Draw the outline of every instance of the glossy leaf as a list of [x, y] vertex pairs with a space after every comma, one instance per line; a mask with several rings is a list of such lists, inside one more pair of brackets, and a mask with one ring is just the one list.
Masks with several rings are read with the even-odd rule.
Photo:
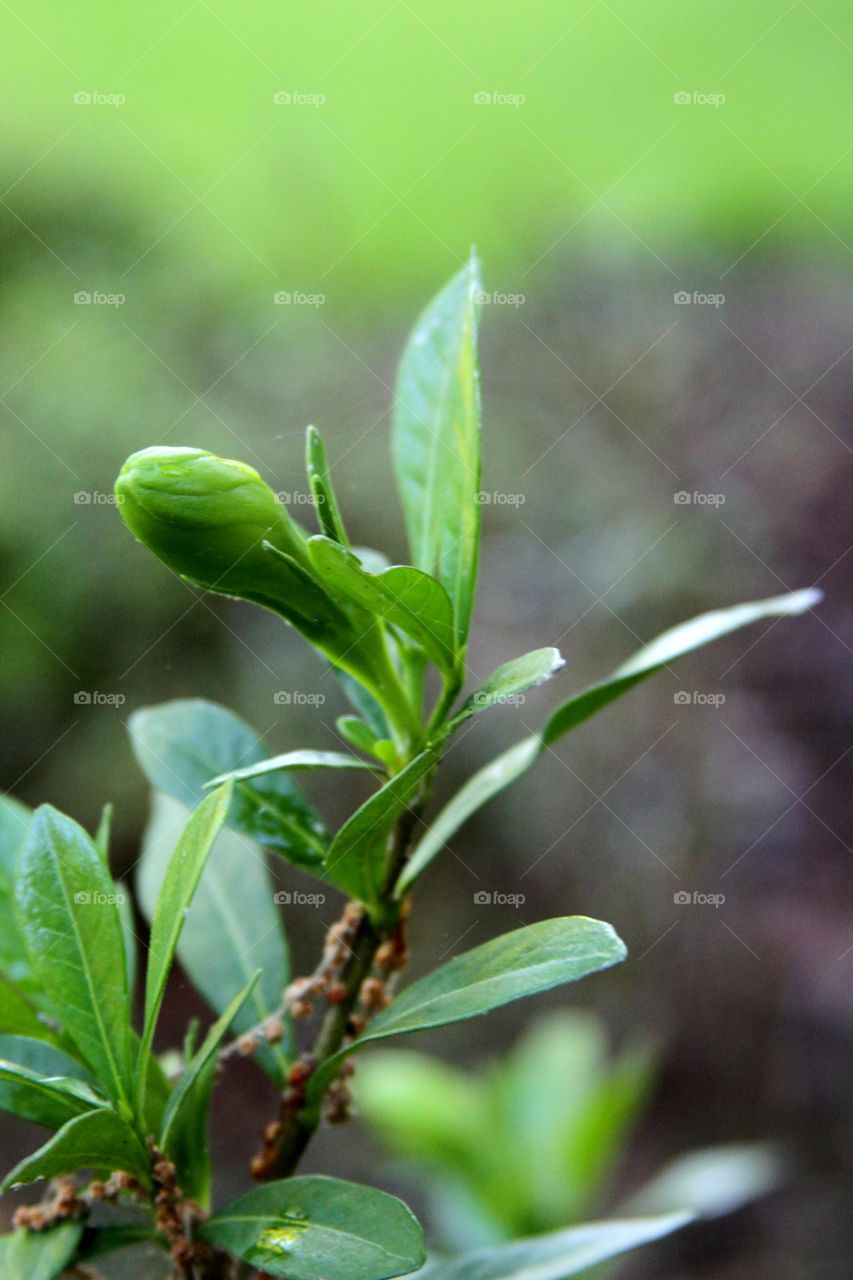
[[19, 859], [19, 924], [27, 944], [33, 969], [66, 1031], [111, 1098], [125, 1106], [129, 1101], [132, 1076], [129, 1003], [124, 946], [114, 885], [92, 840], [76, 822], [47, 805], [36, 811], [31, 833]]
[[0, 796], [0, 974], [21, 989], [33, 989], [33, 979], [24, 943], [18, 929], [15, 911], [15, 887], [19, 854], [28, 835], [33, 816], [25, 806], [8, 796]]
[[87, 1168], [105, 1174], [117, 1169], [133, 1174], [147, 1185], [150, 1181], [150, 1158], [138, 1135], [115, 1111], [100, 1107], [69, 1121], [39, 1150], [19, 1163], [5, 1178], [0, 1191], [43, 1178], [53, 1178]]
[[8, 1236], [0, 1237], [0, 1270], [4, 1280], [56, 1280], [76, 1257], [78, 1245], [84, 1230], [83, 1222], [76, 1221], [65, 1221], [45, 1231], [35, 1232], [21, 1229]]
[[326, 537], [317, 536], [310, 539], [307, 545], [314, 567], [330, 590], [399, 628], [418, 643], [427, 655], [448, 678], [453, 678], [457, 670], [455, 626], [451, 601], [445, 588], [429, 574], [408, 566], [392, 566], [377, 574], [366, 571], [355, 554]]
[[666, 1236], [690, 1222], [692, 1217], [689, 1211], [652, 1217], [593, 1223], [478, 1250], [447, 1262], [432, 1263], [419, 1275], [419, 1280], [565, 1280], [598, 1264]]
[[[129, 721], [130, 738], [138, 761], [152, 785], [192, 809], [203, 798], [205, 786], [213, 777], [265, 759], [267, 753], [259, 737], [236, 715], [222, 707], [200, 699], [179, 699], [134, 712]], [[321, 862], [328, 837], [323, 823], [285, 773], [277, 773], [257, 779], [243, 781], [236, 787], [227, 822], [236, 830], [258, 840], [299, 865], [315, 867]]]
[[144, 1094], [148, 1063], [157, 1020], [180, 936], [191, 904], [215, 840], [222, 826], [232, 798], [233, 784], [228, 782], [206, 797], [191, 816], [179, 838], [163, 879], [151, 925], [146, 981], [144, 1024], [139, 1054], [139, 1090]]
[[62, 1049], [53, 1044], [39, 1039], [17, 1034], [0, 1034], [0, 1058], [28, 1068], [43, 1076], [65, 1076], [95, 1086], [97, 1082], [95, 1077], [81, 1062]]
[[549, 919], [500, 936], [457, 957], [405, 988], [369, 1025], [363, 1036], [322, 1064], [310, 1079], [309, 1097], [315, 1100], [340, 1068], [340, 1064], [353, 1049], [381, 1039], [448, 1024], [478, 1016], [507, 1003], [573, 981], [616, 964], [625, 958], [627, 948], [609, 924], [582, 916]]
[[453, 719], [454, 726], [475, 713], [492, 706], [511, 701], [555, 674], [565, 663], [557, 648], [547, 647], [535, 650], [498, 667], [492, 674], [466, 701], [460, 712]]
[[0, 1058], [0, 1109], [25, 1120], [57, 1130], [71, 1119], [104, 1104], [104, 1100], [79, 1081], [65, 1076], [46, 1077], [26, 1067]]
[[406, 345], [397, 380], [393, 429], [393, 454], [415, 566], [436, 578], [445, 586], [452, 602], [457, 649], [464, 647], [468, 632], [477, 572], [480, 518], [480, 411], [477, 360], [477, 296], [481, 288], [477, 258], [473, 257], [421, 314]]
[[309, 484], [314, 501], [318, 522], [324, 535], [345, 546], [350, 545], [332, 485], [329, 466], [325, 448], [321, 435], [315, 427], [309, 426], [306, 433], [306, 467]]
[[395, 1197], [369, 1187], [325, 1177], [296, 1177], [262, 1186], [237, 1199], [201, 1227], [199, 1235], [270, 1275], [296, 1280], [380, 1280], [415, 1271], [424, 1261], [422, 1228], [404, 1203]]
[[370, 906], [376, 905], [382, 892], [387, 872], [387, 844], [395, 823], [413, 802], [425, 777], [435, 765], [437, 757], [433, 751], [427, 750], [418, 755], [398, 774], [393, 777], [358, 809], [337, 833], [329, 850], [325, 870], [326, 878], [353, 897]]
[[4, 980], [0, 978], [0, 1035], [26, 1036], [52, 1043], [58, 1043], [60, 1037], [47, 1023], [27, 997], [16, 988]]
[[[287, 947], [276, 903], [274, 885], [263, 854], [256, 844], [225, 828], [220, 833], [201, 879], [178, 942], [177, 955], [186, 972], [216, 1012], [222, 1014], [260, 968], [262, 976], [234, 1022], [234, 1032], [241, 1033], [270, 1016], [277, 1009], [289, 977]], [[183, 806], [167, 796], [155, 794], [137, 884], [141, 909], [149, 920], [153, 917], [161, 882], [175, 841], [188, 815]], [[264, 1049], [254, 1056], [279, 1085], [287, 1062], [281, 1046]]]
[[820, 602], [821, 592], [803, 589], [786, 595], [703, 614], [666, 632], [636, 653], [608, 677], [571, 698], [551, 716], [541, 734], [521, 740], [474, 774], [437, 816], [413, 853], [400, 881], [399, 892], [410, 886], [465, 821], [494, 796], [520, 777], [536, 762], [543, 750], [640, 682], [677, 658], [753, 622], [766, 618], [801, 614]]
[[210, 781], [206, 787], [218, 786], [230, 778], [236, 782], [259, 777], [280, 771], [292, 771], [322, 769], [374, 770], [375, 766], [345, 753], [319, 750], [302, 749], [284, 753], [218, 776]]

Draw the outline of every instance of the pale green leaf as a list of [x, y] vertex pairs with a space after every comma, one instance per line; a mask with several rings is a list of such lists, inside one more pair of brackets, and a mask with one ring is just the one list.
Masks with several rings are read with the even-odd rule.
[[477, 712], [492, 706], [516, 701], [528, 690], [538, 685], [555, 674], [565, 663], [557, 648], [547, 647], [535, 650], [498, 667], [487, 680], [472, 693], [451, 723], [455, 726]]
[[246, 779], [255, 778], [280, 771], [326, 769], [342, 769], [375, 771], [375, 766], [345, 753], [319, 750], [303, 749], [284, 753], [218, 776], [205, 785], [209, 787], [221, 784], [230, 778], [237, 782]]
[[76, 1257], [77, 1250], [85, 1225], [79, 1221], [65, 1221], [43, 1232], [34, 1232], [23, 1229], [17, 1230], [11, 1235], [0, 1238], [0, 1270], [4, 1280], [56, 1280]]
[[306, 467], [309, 484], [314, 501], [318, 522], [324, 535], [345, 546], [349, 543], [332, 484], [326, 450], [319, 431], [313, 426], [308, 426], [306, 434]]

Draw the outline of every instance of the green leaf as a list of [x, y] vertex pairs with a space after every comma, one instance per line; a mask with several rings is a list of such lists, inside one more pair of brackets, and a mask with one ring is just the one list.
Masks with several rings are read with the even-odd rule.
[[25, 947], [17, 926], [15, 911], [15, 891], [18, 858], [29, 832], [33, 816], [25, 806], [8, 796], [0, 796], [0, 974], [21, 989], [32, 990], [34, 983]]
[[400, 898], [415, 881], [448, 841], [470, 816], [529, 769], [541, 754], [542, 746], [539, 737], [528, 737], [517, 743], [474, 774], [430, 823], [429, 827], [415, 848], [399, 879], [396, 892]]
[[19, 861], [19, 925], [27, 943], [32, 967], [67, 1032], [112, 1099], [128, 1107], [132, 1074], [129, 1001], [124, 946], [114, 884], [92, 840], [76, 822], [47, 805], [36, 811], [32, 829]]
[[450, 838], [471, 815], [530, 768], [538, 759], [543, 750], [637, 684], [679, 657], [755, 621], [771, 617], [799, 615], [816, 605], [822, 597], [819, 591], [807, 589], [786, 595], [703, 614], [666, 632], [636, 653], [608, 677], [571, 698], [551, 716], [541, 734], [521, 740], [472, 776], [433, 821], [430, 828], [414, 851], [402, 875], [398, 889], [399, 894], [410, 886]]
[[359, 808], [337, 833], [330, 847], [325, 868], [326, 878], [350, 895], [372, 908], [378, 904], [385, 882], [387, 867], [388, 840], [396, 822], [414, 800], [425, 777], [435, 765], [437, 757], [434, 751], [427, 749], [418, 755]]
[[26, 1036], [56, 1044], [59, 1038], [53, 1029], [47, 1025], [36, 1009], [20, 991], [4, 980], [0, 979], [0, 1035]]
[[392, 736], [386, 715], [373, 695], [346, 672], [338, 669], [335, 674], [348, 700], [354, 709], [365, 722], [373, 733], [376, 739], [385, 739]]
[[136, 984], [138, 953], [138, 940], [135, 930], [135, 919], [130, 895], [125, 884], [121, 881], [116, 881], [117, 903], [124, 943], [128, 985], [129, 994], [132, 1002]]
[[137, 1134], [115, 1111], [100, 1107], [69, 1121], [39, 1150], [19, 1163], [7, 1176], [0, 1187], [0, 1192], [43, 1178], [51, 1178], [91, 1168], [98, 1174], [121, 1170], [132, 1174], [148, 1185], [150, 1181], [150, 1158]]
[[578, 979], [614, 965], [625, 958], [626, 947], [610, 925], [588, 917], [574, 916], [543, 921], [508, 933], [460, 955], [403, 990], [385, 1011], [381, 1012], [359, 1039], [320, 1065], [310, 1079], [309, 1100], [316, 1101], [350, 1052], [374, 1041], [469, 1019], [512, 1001]]
[[527, 690], [538, 685], [555, 674], [565, 663], [557, 648], [548, 647], [535, 650], [498, 667], [492, 674], [466, 701], [459, 713], [453, 717], [452, 723], [454, 727], [472, 715], [488, 707], [515, 700]]
[[178, 841], [162, 882], [151, 925], [146, 982], [144, 1024], [138, 1059], [138, 1105], [144, 1096], [147, 1070], [155, 1029], [167, 982], [186, 917], [215, 840], [222, 826], [232, 798], [233, 784], [228, 782], [209, 795], [192, 814]]
[[766, 1143], [721, 1144], [690, 1152], [669, 1162], [620, 1207], [620, 1212], [647, 1214], [667, 1211], [685, 1204], [701, 1219], [710, 1219], [733, 1212], [751, 1201], [772, 1191], [785, 1181], [790, 1172], [785, 1158], [774, 1145]]
[[452, 605], [446, 589], [429, 574], [407, 566], [393, 566], [375, 574], [365, 571], [356, 554], [326, 537], [316, 536], [308, 540], [308, 550], [315, 568], [329, 590], [362, 607], [383, 620], [396, 626], [417, 642], [446, 678], [453, 679], [457, 674], [456, 637]]
[[0, 1034], [0, 1058], [12, 1063], [25, 1067], [43, 1076], [66, 1076], [91, 1085], [97, 1086], [96, 1079], [81, 1062], [60, 1048], [39, 1039], [17, 1034]]
[[58, 1130], [67, 1122], [82, 1114], [104, 1105], [104, 1101], [81, 1081], [65, 1076], [47, 1077], [27, 1067], [4, 1059], [0, 1055], [0, 1109], [23, 1119]]
[[346, 547], [349, 543], [332, 485], [326, 451], [319, 431], [313, 426], [308, 426], [306, 434], [306, 467], [309, 484], [314, 500], [319, 525], [323, 534]]
[[[234, 1022], [234, 1031], [239, 1034], [267, 1018], [278, 1008], [289, 977], [287, 947], [276, 902], [274, 886], [262, 851], [252, 842], [225, 828], [219, 835], [197, 889], [176, 949], [179, 959], [186, 972], [218, 1015], [224, 1012], [260, 968], [262, 977]], [[141, 909], [149, 921], [153, 916], [160, 887], [176, 837], [188, 815], [184, 807], [168, 797], [155, 793], [137, 884]], [[254, 1055], [279, 1085], [283, 1080], [288, 1060], [281, 1046], [273, 1046]]]
[[432, 1263], [420, 1273], [419, 1280], [563, 1280], [637, 1247], [660, 1239], [690, 1222], [693, 1217], [688, 1211], [652, 1217], [593, 1223], [515, 1241], [499, 1246], [480, 1249], [450, 1261]]
[[210, 1029], [202, 1044], [186, 1065], [168, 1102], [164, 1116], [159, 1145], [175, 1162], [179, 1172], [179, 1181], [186, 1195], [206, 1205], [209, 1199], [211, 1176], [206, 1132], [208, 1108], [216, 1066], [216, 1056], [223, 1039], [252, 992], [260, 975], [258, 971]]
[[384, 1280], [416, 1270], [424, 1261], [422, 1230], [409, 1209], [397, 1198], [369, 1187], [320, 1176], [294, 1178], [265, 1185], [238, 1198], [200, 1228], [199, 1234], [208, 1241], [227, 1250], [270, 1275], [295, 1280]]
[[456, 647], [463, 650], [467, 636], [476, 581], [480, 518], [480, 413], [477, 359], [477, 296], [481, 288], [477, 259], [473, 254], [469, 262], [433, 300], [419, 318], [404, 351], [397, 381], [393, 430], [393, 454], [415, 566], [438, 579], [446, 588], [453, 606]]
[[281, 754], [218, 776], [206, 784], [208, 788], [231, 779], [237, 782], [280, 771], [326, 769], [347, 769], [375, 771], [375, 766], [345, 753], [319, 750], [301, 749]]
[[84, 1229], [83, 1223], [78, 1221], [66, 1221], [43, 1232], [33, 1232], [22, 1229], [16, 1231], [11, 1235], [0, 1238], [0, 1266], [4, 1280], [56, 1280], [76, 1257], [77, 1248]]
[[359, 716], [345, 715], [336, 719], [335, 726], [339, 734], [353, 747], [368, 754], [376, 756], [377, 743], [384, 740], [380, 737], [378, 740], [373, 730]]
[[[179, 699], [134, 712], [129, 721], [131, 740], [138, 762], [152, 785], [192, 809], [203, 798], [205, 785], [213, 777], [265, 759], [267, 754], [260, 739], [240, 718], [224, 708], [201, 699]], [[277, 773], [254, 780], [244, 780], [236, 788], [227, 821], [234, 829], [262, 842], [298, 865], [314, 868], [322, 861], [328, 839], [324, 824], [285, 773]]]
[[109, 866], [110, 840], [114, 807], [110, 802], [103, 806], [98, 826], [94, 838], [94, 843], [106, 866]]

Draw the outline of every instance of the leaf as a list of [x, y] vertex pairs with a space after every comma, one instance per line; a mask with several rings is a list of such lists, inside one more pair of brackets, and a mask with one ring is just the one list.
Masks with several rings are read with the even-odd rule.
[[94, 836], [94, 843], [106, 866], [109, 866], [110, 840], [114, 807], [110, 802], [103, 806], [98, 826]]
[[42, 1076], [66, 1076], [96, 1087], [97, 1081], [84, 1065], [61, 1048], [39, 1039], [17, 1034], [0, 1034], [0, 1058], [12, 1063], [26, 1067]]
[[99, 1108], [69, 1121], [39, 1150], [19, 1163], [7, 1176], [0, 1187], [0, 1192], [43, 1178], [51, 1178], [91, 1168], [97, 1174], [120, 1170], [133, 1174], [146, 1184], [150, 1185], [150, 1158], [137, 1134], [115, 1111]]
[[372, 1188], [330, 1177], [297, 1177], [265, 1185], [237, 1199], [201, 1227], [198, 1234], [210, 1242], [233, 1253], [269, 1275], [298, 1280], [381, 1280], [415, 1271], [424, 1261], [422, 1228], [406, 1205], [396, 1197]]
[[461, 710], [451, 721], [454, 727], [472, 715], [488, 707], [515, 700], [527, 690], [538, 685], [555, 674], [565, 663], [558, 649], [549, 647], [532, 651], [497, 668], [488, 679], [466, 701]]
[[414, 565], [439, 580], [445, 586], [453, 606], [456, 647], [463, 650], [467, 636], [476, 581], [480, 518], [480, 413], [477, 359], [477, 295], [481, 288], [477, 258], [473, 253], [469, 262], [434, 299], [418, 319], [404, 352], [397, 380], [392, 442], [395, 467], [405, 514]]
[[332, 485], [326, 451], [319, 431], [314, 426], [308, 426], [306, 434], [306, 467], [309, 484], [314, 499], [318, 522], [323, 534], [346, 547], [349, 543]]
[[[180, 699], [136, 711], [129, 719], [130, 737], [138, 762], [153, 786], [192, 808], [203, 798], [205, 784], [213, 777], [264, 759], [267, 754], [260, 739], [240, 718], [224, 708], [201, 699]], [[279, 773], [255, 780], [242, 781], [236, 788], [227, 821], [234, 829], [267, 845], [298, 865], [317, 867], [324, 856], [327, 834], [323, 823], [286, 774]]]
[[25, 806], [8, 796], [0, 796], [0, 974], [22, 989], [33, 989], [33, 979], [24, 944], [18, 929], [15, 913], [15, 887], [19, 853], [28, 835], [33, 816]]
[[222, 1041], [252, 992], [260, 975], [259, 971], [232, 1002], [223, 1014], [210, 1029], [202, 1044], [186, 1065], [171, 1095], [164, 1114], [159, 1146], [176, 1162], [179, 1173], [178, 1181], [187, 1195], [206, 1205], [210, 1192], [210, 1168], [206, 1132], [208, 1107], [216, 1064], [216, 1057]]
[[216, 838], [222, 826], [232, 798], [233, 784], [228, 782], [206, 797], [192, 815], [180, 836], [162, 882], [151, 925], [146, 981], [144, 1025], [138, 1060], [138, 1104], [144, 1095], [147, 1070], [156, 1024], [176, 950], [189, 908]]
[[4, 1059], [0, 1055], [0, 1109], [30, 1122], [57, 1129], [76, 1117], [103, 1105], [105, 1100], [96, 1095], [89, 1087], [78, 1080], [63, 1076], [47, 1077], [27, 1067]]
[[384, 712], [373, 695], [345, 671], [338, 669], [335, 674], [348, 700], [357, 713], [366, 723], [377, 739], [381, 740], [390, 737], [390, 728]]
[[377, 739], [372, 729], [359, 717], [350, 715], [346, 715], [336, 718], [335, 725], [337, 732], [353, 747], [368, 754], [376, 755], [377, 743], [383, 739]]
[[325, 868], [325, 877], [352, 897], [360, 900], [370, 907], [377, 905], [382, 892], [387, 871], [387, 843], [395, 824], [413, 801], [425, 777], [435, 765], [437, 757], [434, 751], [427, 749], [418, 755], [361, 806], [339, 830], [330, 847]]
[[0, 1035], [26, 1036], [52, 1043], [58, 1043], [59, 1038], [53, 1029], [49, 1027], [26, 997], [8, 982], [0, 979]]
[[66, 1221], [45, 1231], [35, 1232], [19, 1229], [11, 1235], [0, 1238], [0, 1266], [4, 1280], [55, 1280], [76, 1257], [77, 1248], [84, 1229], [83, 1223], [78, 1221]]
[[551, 716], [541, 734], [521, 740], [472, 776], [437, 816], [413, 853], [399, 883], [398, 894], [408, 888], [467, 818], [523, 774], [536, 762], [543, 750], [640, 682], [680, 656], [762, 618], [791, 616], [805, 612], [819, 602], [822, 593], [814, 590], [803, 590], [786, 595], [703, 614], [666, 632], [636, 653], [604, 680], [589, 687], [569, 700]]
[[218, 776], [206, 784], [207, 788], [220, 784], [229, 779], [239, 782], [245, 779], [255, 778], [279, 771], [325, 769], [347, 769], [375, 771], [375, 766], [345, 753], [317, 750], [303, 749], [284, 753]]
[[128, 986], [131, 1002], [135, 991], [138, 953], [138, 941], [135, 930], [135, 920], [130, 895], [125, 884], [121, 881], [116, 881], [117, 904], [124, 942]]
[[355, 554], [326, 537], [316, 536], [308, 540], [308, 550], [315, 568], [331, 592], [340, 594], [349, 602], [357, 604], [385, 621], [398, 627], [417, 642], [446, 678], [453, 679], [457, 673], [456, 637], [452, 605], [446, 589], [429, 574], [408, 566], [392, 566], [377, 574], [366, 572]]
[[651, 1213], [669, 1210], [676, 1205], [686, 1205], [702, 1219], [710, 1219], [732, 1212], [751, 1201], [776, 1189], [786, 1178], [789, 1171], [784, 1158], [776, 1147], [768, 1143], [720, 1144], [690, 1152], [671, 1161], [630, 1197], [621, 1210], [633, 1213]]
[[[181, 964], [213, 1009], [221, 1015], [259, 969], [263, 975], [234, 1023], [234, 1032], [241, 1033], [268, 1017], [278, 1008], [289, 977], [287, 947], [275, 898], [274, 886], [262, 851], [254, 843], [225, 828], [220, 833], [203, 874], [178, 943], [177, 954]], [[154, 914], [159, 889], [176, 836], [187, 816], [185, 808], [169, 797], [154, 794], [151, 819], [146, 834], [137, 885], [141, 909], [149, 921]], [[278, 1084], [282, 1083], [287, 1060], [281, 1046], [273, 1046], [254, 1055]]]
[[601, 1262], [668, 1235], [692, 1220], [689, 1211], [658, 1216], [588, 1224], [478, 1250], [447, 1262], [433, 1262], [419, 1274], [418, 1280], [564, 1280]]
[[588, 917], [576, 916], [547, 920], [510, 932], [460, 955], [403, 990], [356, 1041], [322, 1063], [310, 1078], [308, 1101], [316, 1100], [339, 1070], [341, 1064], [351, 1051], [373, 1041], [465, 1020], [525, 996], [535, 994], [578, 979], [616, 964], [625, 958], [626, 947], [610, 925]]
[[528, 737], [515, 744], [473, 775], [431, 822], [429, 827], [415, 848], [398, 881], [396, 896], [401, 897], [448, 841], [470, 816], [529, 769], [538, 758], [543, 747], [538, 737]]
[[32, 829], [19, 861], [19, 925], [27, 943], [32, 967], [66, 1031], [111, 1098], [125, 1108], [129, 1103], [132, 1075], [129, 1002], [124, 946], [113, 881], [90, 837], [76, 822], [47, 805], [36, 810]]

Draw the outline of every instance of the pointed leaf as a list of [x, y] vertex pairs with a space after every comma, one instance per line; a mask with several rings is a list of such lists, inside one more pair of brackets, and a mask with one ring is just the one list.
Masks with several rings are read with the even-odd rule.
[[428, 749], [418, 755], [398, 774], [393, 777], [358, 809], [337, 833], [330, 847], [325, 868], [326, 878], [350, 895], [370, 906], [376, 905], [382, 892], [387, 872], [387, 850], [388, 840], [396, 822], [413, 802], [425, 777], [436, 764], [437, 755]]
[[565, 1280], [604, 1261], [661, 1238], [686, 1225], [693, 1218], [689, 1211], [652, 1217], [588, 1224], [479, 1250], [447, 1262], [432, 1263], [419, 1276], [419, 1280]]
[[475, 255], [422, 313], [407, 343], [397, 379], [393, 433], [393, 454], [415, 566], [437, 578], [446, 588], [452, 602], [457, 648], [463, 648], [467, 637], [476, 580], [480, 518], [480, 412], [477, 358], [477, 296], [481, 288]]
[[0, 1058], [0, 1109], [23, 1119], [58, 1130], [69, 1120], [104, 1104], [104, 1100], [83, 1083], [65, 1076], [47, 1077], [24, 1066]]
[[362, 1037], [323, 1063], [310, 1078], [309, 1100], [315, 1101], [340, 1069], [341, 1062], [354, 1050], [376, 1040], [449, 1024], [483, 1014], [504, 1004], [576, 980], [616, 964], [625, 958], [627, 948], [609, 924], [585, 917], [575, 916], [546, 920], [502, 935], [457, 957], [403, 990], [369, 1025]]
[[24, 805], [8, 796], [0, 796], [0, 974], [21, 989], [33, 990], [34, 982], [25, 946], [18, 929], [15, 911], [15, 888], [19, 855], [28, 835], [33, 815]]
[[316, 570], [329, 589], [399, 628], [416, 641], [427, 655], [446, 676], [453, 677], [457, 669], [455, 626], [451, 601], [445, 588], [429, 574], [408, 566], [393, 566], [374, 574], [365, 570], [354, 553], [325, 537], [315, 536], [308, 540], [308, 550]]
[[[259, 737], [241, 720], [227, 709], [201, 699], [181, 699], [137, 711], [129, 719], [130, 738], [138, 761], [152, 785], [192, 809], [203, 798], [205, 784], [215, 776], [264, 759], [267, 754]], [[323, 823], [286, 774], [280, 773], [254, 780], [243, 781], [236, 787], [227, 823], [236, 830], [260, 841], [297, 864], [312, 868], [321, 862], [327, 834]]]
[[279, 771], [325, 769], [347, 769], [375, 771], [375, 766], [345, 753], [319, 750], [303, 749], [284, 753], [218, 776], [206, 784], [208, 788], [231, 779], [237, 782], [247, 779], [255, 778]]
[[43, 1232], [35, 1232], [22, 1229], [16, 1231], [11, 1235], [0, 1238], [0, 1267], [4, 1280], [56, 1280], [76, 1257], [77, 1248], [84, 1230], [84, 1223], [77, 1221], [66, 1221]]
[[106, 866], [109, 866], [109, 856], [113, 811], [114, 807], [110, 802], [103, 806], [97, 830], [94, 836], [94, 843]]
[[381, 1280], [415, 1271], [424, 1261], [422, 1230], [409, 1209], [397, 1198], [369, 1187], [320, 1176], [293, 1178], [265, 1185], [235, 1200], [200, 1228], [201, 1237], [241, 1258], [270, 1275], [295, 1280]]
[[19, 924], [29, 950], [32, 967], [67, 1032], [112, 1099], [127, 1105], [132, 1073], [130, 1042], [130, 1015], [124, 947], [114, 885], [92, 840], [76, 822], [47, 805], [36, 811], [32, 829], [20, 859], [19, 900]]
[[[241, 1034], [276, 1011], [289, 978], [287, 947], [275, 898], [274, 885], [262, 852], [256, 844], [225, 828], [219, 835], [197, 889], [177, 947], [178, 957], [187, 973], [215, 1011], [222, 1014], [260, 968], [262, 977], [234, 1022], [234, 1031]], [[183, 806], [166, 796], [155, 794], [137, 884], [141, 909], [149, 921], [153, 917], [160, 885], [176, 838], [188, 816]], [[280, 1085], [288, 1061], [280, 1045], [256, 1053], [256, 1059]]]
[[472, 715], [488, 707], [515, 700], [527, 690], [538, 685], [555, 674], [565, 663], [557, 648], [548, 647], [535, 650], [498, 667], [492, 674], [466, 701], [461, 710], [453, 719], [452, 724], [456, 726]]
[[43, 1178], [53, 1178], [84, 1169], [92, 1169], [98, 1174], [118, 1170], [133, 1174], [147, 1185], [150, 1181], [150, 1159], [144, 1146], [134, 1130], [116, 1112], [100, 1107], [68, 1122], [39, 1150], [19, 1163], [7, 1176], [0, 1187], [1, 1191]]
[[309, 484], [314, 500], [318, 522], [323, 534], [346, 547], [349, 543], [332, 485], [329, 466], [325, 448], [320, 434], [314, 426], [308, 426], [306, 436], [306, 467]]

